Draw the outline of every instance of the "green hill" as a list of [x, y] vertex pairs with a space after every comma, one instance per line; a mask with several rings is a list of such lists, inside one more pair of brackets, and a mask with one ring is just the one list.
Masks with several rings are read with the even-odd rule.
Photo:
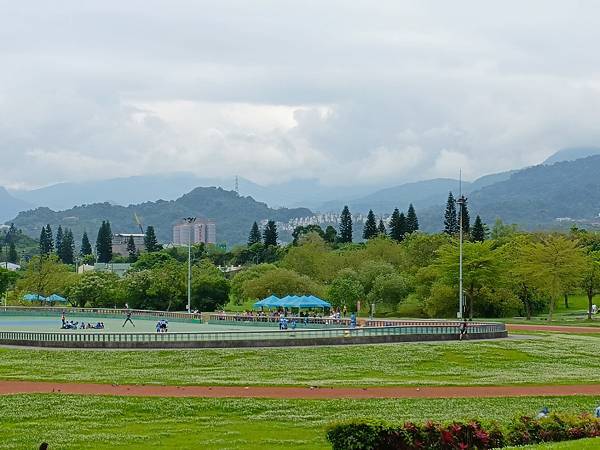
[[217, 240], [231, 245], [246, 242], [247, 236], [253, 222], [268, 219], [285, 222], [293, 218], [313, 215], [311, 211], [305, 208], [286, 209], [288, 208], [274, 209], [249, 197], [241, 197], [235, 192], [212, 187], [199, 187], [173, 201], [146, 202], [138, 205], [122, 206], [101, 203], [79, 206], [63, 211], [56, 211], [43, 207], [20, 213], [12, 222], [25, 233], [33, 237], [39, 237], [41, 227], [49, 223], [54, 231], [60, 225], [73, 229], [76, 242], [80, 242], [81, 235], [86, 229], [91, 240], [95, 240], [96, 234], [102, 220], [109, 220], [114, 233], [140, 232], [133, 215], [138, 214], [145, 226], [154, 225], [159, 241], [167, 243], [172, 241], [172, 226], [184, 217], [194, 216], [215, 219], [217, 226]]

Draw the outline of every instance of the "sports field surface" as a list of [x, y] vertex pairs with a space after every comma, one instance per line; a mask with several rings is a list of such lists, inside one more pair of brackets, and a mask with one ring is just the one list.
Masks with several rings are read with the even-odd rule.
[[[125, 315], [121, 318], [104, 318], [96, 316], [67, 316], [67, 320], [71, 320], [74, 322], [95, 324], [99, 322], [104, 322], [105, 330], [86, 329], [70, 330], [61, 330], [61, 323], [60, 316], [55, 317], [34, 315], [0, 315], [0, 331], [25, 331], [48, 332], [81, 333], [110, 332], [156, 332], [156, 325], [158, 318], [152, 320], [133, 317], [134, 326], [128, 322], [124, 327]], [[224, 331], [277, 330], [272, 327], [253, 327], [229, 325], [214, 325], [170, 320], [168, 326], [169, 332], [193, 332]]]

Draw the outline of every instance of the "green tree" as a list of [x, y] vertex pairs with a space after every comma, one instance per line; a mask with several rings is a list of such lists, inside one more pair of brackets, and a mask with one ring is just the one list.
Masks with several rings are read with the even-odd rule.
[[112, 232], [109, 221], [103, 221], [99, 229], [96, 242], [96, 250], [98, 262], [103, 263], [109, 263], [112, 259]]
[[260, 243], [261, 243], [261, 234], [257, 223], [256, 220], [253, 224], [249, 234], [247, 245], [249, 247], [250, 247], [255, 244]]
[[132, 235], [130, 235], [127, 242], [127, 246], [126, 249], [128, 253], [129, 261], [130, 262], [132, 263], [136, 261], [138, 256], [137, 251], [134, 240]]
[[60, 295], [65, 296], [68, 288], [75, 274], [69, 271], [69, 267], [61, 263], [57, 256], [52, 254], [35, 256], [30, 260], [22, 277], [17, 281], [17, 291], [21, 294], [25, 294], [29, 293], [38, 294], [45, 297], [55, 293]]
[[74, 255], [75, 247], [73, 234], [71, 229], [65, 229], [63, 236], [62, 243], [58, 255], [61, 261], [65, 264], [74, 264]]
[[335, 307], [339, 307], [343, 308], [345, 305], [351, 311], [355, 311], [360, 300], [364, 298], [364, 290], [362, 285], [356, 277], [340, 274], [340, 276], [336, 277], [330, 285], [328, 289], [327, 297], [334, 308]]
[[117, 275], [111, 272], [97, 272], [89, 271], [77, 276], [76, 280], [69, 288], [67, 294], [67, 298], [72, 305], [78, 307], [114, 307], [118, 301], [119, 285], [120, 281]]
[[53, 236], [51, 228], [48, 223], [47, 226], [42, 228], [40, 236], [40, 244], [39, 242], [40, 250], [40, 254], [44, 255], [48, 255], [53, 252], [54, 248]]
[[387, 235], [387, 231], [385, 225], [383, 221], [384, 220], [380, 218], [377, 229], [378, 229], [378, 234], [383, 236]]
[[417, 216], [414, 208], [412, 202], [409, 206], [407, 213], [406, 220], [406, 232], [408, 233], [412, 233], [418, 230], [419, 228], [419, 224]]
[[451, 191], [448, 196], [446, 208], [444, 216], [444, 233], [451, 235], [457, 234], [459, 231], [459, 226], [457, 218], [456, 202]]
[[353, 223], [351, 214], [349, 210], [348, 206], [344, 206], [340, 217], [339, 238], [339, 243], [352, 243], [353, 237]]
[[395, 273], [395, 270], [393, 265], [387, 262], [379, 260], [369, 259], [360, 264], [357, 271], [357, 277], [364, 289], [365, 294], [369, 294], [372, 289], [376, 278], [383, 275], [387, 275]]
[[458, 218], [459, 228], [462, 223], [462, 229], [464, 237], [468, 237], [470, 233], [470, 216], [468, 210], [467, 199], [463, 196], [460, 202], [460, 209]]
[[363, 228], [363, 239], [367, 240], [377, 236], [378, 234], [377, 225], [376, 221], [375, 216], [372, 210], [369, 210], [366, 221]]
[[484, 225], [479, 215], [477, 215], [473, 226], [471, 230], [471, 240], [474, 242], [482, 242], [485, 240], [486, 236]]
[[7, 269], [0, 267], [0, 297], [3, 297], [6, 293], [11, 285], [14, 283], [18, 276], [15, 272], [7, 270]]
[[56, 235], [55, 244], [56, 253], [62, 261], [62, 256], [63, 247], [62, 249], [64, 236], [63, 230], [61, 225], [59, 225], [57, 231]]
[[92, 255], [92, 247], [90, 242], [86, 231], [84, 231], [83, 234], [81, 246], [80, 251], [80, 255], [83, 256]]
[[[501, 258], [495, 252], [491, 241], [472, 243], [467, 241], [463, 247], [463, 292], [467, 301], [465, 313], [472, 319], [473, 317], [476, 299], [480, 299], [484, 288], [492, 289], [502, 284], [503, 267]], [[442, 280], [455, 287], [459, 285], [459, 245], [449, 244], [439, 248], [439, 258], [436, 264]]]
[[234, 276], [231, 282], [231, 288], [230, 290], [231, 296], [234, 302], [239, 305], [250, 299], [244, 297], [244, 290], [243, 292], [244, 283], [250, 280], [258, 278], [266, 272], [276, 269], [276, 266], [271, 264], [258, 264], [241, 271]]
[[541, 242], [532, 243], [521, 248], [516, 273], [528, 281], [531, 285], [550, 296], [548, 320], [552, 320], [556, 302], [570, 287], [579, 282], [583, 276], [585, 264], [585, 260], [582, 250], [577, 247], [577, 242], [558, 235], [543, 236]]
[[592, 320], [592, 312], [593, 298], [600, 293], [600, 251], [591, 251], [587, 253], [583, 273], [583, 277], [581, 281], [581, 287], [585, 293], [588, 299], [588, 319]]
[[320, 226], [316, 224], [312, 224], [305, 226], [297, 226], [292, 233], [293, 242], [291, 243], [294, 245], [298, 245], [300, 238], [305, 235], [309, 233], [317, 233], [320, 237], [324, 239], [325, 234]]
[[399, 208], [395, 208], [391, 216], [390, 221], [390, 237], [399, 243], [403, 240], [406, 233], [406, 221], [403, 214], [401, 215], [398, 209]]
[[147, 227], [146, 232], [144, 238], [144, 243], [146, 251], [149, 253], [157, 252], [163, 248], [159, 244], [155, 232], [154, 227], [150, 225]]
[[263, 242], [265, 247], [272, 246], [278, 246], [278, 236], [277, 227], [274, 220], [269, 220], [266, 225], [263, 231]]
[[337, 238], [337, 232], [336, 230], [333, 226], [329, 225], [326, 228], [324, 235], [324, 240], [327, 242], [332, 244], [336, 242]]
[[261, 299], [271, 295], [275, 295], [281, 298], [287, 295], [322, 295], [322, 287], [306, 276], [299, 274], [291, 270], [278, 268], [266, 272], [260, 276], [254, 279], [246, 281], [243, 286], [244, 298], [255, 299]]
[[412, 286], [410, 281], [405, 275], [394, 272], [392, 273], [384, 274], [377, 276], [373, 282], [373, 286], [368, 295], [368, 300], [370, 304], [382, 304], [389, 308], [396, 308], [398, 304], [405, 300], [408, 295], [412, 290]]
[[212, 311], [228, 303], [230, 286], [228, 281], [224, 276], [221, 271], [208, 260], [204, 260], [200, 264], [193, 266], [192, 285], [192, 309], [197, 309], [201, 311]]
[[10, 262], [16, 264], [19, 262], [18, 253], [17, 255], [16, 247], [14, 242], [10, 242], [8, 252], [7, 258], [8, 262]]

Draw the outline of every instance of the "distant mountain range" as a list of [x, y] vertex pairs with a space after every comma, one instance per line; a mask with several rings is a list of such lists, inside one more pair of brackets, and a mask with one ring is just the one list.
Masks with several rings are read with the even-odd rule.
[[[161, 241], [170, 242], [171, 225], [187, 215], [203, 216], [217, 220], [218, 239], [231, 244], [245, 242], [248, 230], [254, 220], [275, 219], [286, 223], [290, 219], [311, 216], [313, 211], [338, 212], [347, 203], [353, 213], [365, 213], [372, 208], [378, 215], [389, 214], [396, 207], [405, 210], [410, 202], [415, 205], [423, 230], [436, 232], [442, 228], [444, 206], [449, 190], [458, 195], [458, 180], [445, 178], [408, 183], [384, 189], [375, 189], [362, 186], [351, 188], [321, 186], [317, 180], [293, 181], [265, 188], [240, 177], [239, 184], [240, 195], [232, 191], [234, 181], [220, 178], [200, 178], [190, 174], [178, 173], [163, 175], [134, 177], [83, 183], [64, 183], [31, 191], [14, 191], [10, 193], [0, 187], [0, 217], [8, 220], [19, 211], [37, 206], [42, 207], [19, 214], [13, 221], [30, 235], [37, 238], [41, 227], [47, 223], [72, 227], [77, 235], [87, 228], [92, 239], [102, 219], [110, 220], [115, 232], [135, 232], [134, 212], [143, 217], [145, 225], [155, 225]], [[589, 224], [595, 223], [600, 209], [600, 182], [597, 176], [600, 171], [600, 155], [579, 159], [579, 155], [600, 154], [600, 147], [562, 149], [538, 166], [483, 176], [472, 182], [463, 182], [463, 192], [468, 196], [471, 215], [479, 214], [490, 224], [498, 217], [507, 222], [513, 222], [530, 229], [564, 227], [570, 220], [555, 220], [567, 217]], [[312, 208], [272, 209], [273, 205], [291, 205], [307, 204]], [[220, 186], [196, 188], [198, 184]]]
[[98, 228], [103, 220], [109, 220], [113, 233], [134, 233], [139, 231], [134, 218], [135, 213], [141, 218], [144, 226], [154, 225], [158, 239], [162, 242], [172, 242], [172, 226], [184, 217], [193, 216], [214, 219], [217, 224], [217, 238], [219, 242], [225, 242], [229, 245], [246, 242], [251, 227], [253, 222], [268, 219], [284, 222], [294, 218], [310, 216], [312, 212], [305, 208], [286, 209], [271, 209], [264, 203], [257, 202], [250, 197], [241, 197], [236, 192], [213, 187], [209, 188], [201, 187], [194, 189], [176, 200], [149, 202], [128, 206], [112, 205], [108, 203], [99, 203], [81, 206], [57, 212], [45, 207], [39, 208], [21, 213], [13, 220], [16, 226], [32, 237], [38, 238], [42, 227], [49, 223], [55, 231], [58, 225], [72, 229], [78, 243], [85, 229], [91, 240], [95, 240]]

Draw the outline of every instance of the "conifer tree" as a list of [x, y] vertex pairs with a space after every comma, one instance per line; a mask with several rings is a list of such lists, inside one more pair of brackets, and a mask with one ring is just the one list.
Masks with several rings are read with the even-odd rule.
[[407, 213], [406, 220], [406, 225], [407, 233], [411, 233], [417, 231], [419, 228], [419, 224], [417, 216], [414, 208], [412, 204], [412, 202], [409, 206]]
[[272, 246], [277, 246], [278, 237], [277, 226], [273, 220], [269, 220], [266, 225], [263, 231], [263, 242], [265, 247]]
[[262, 238], [257, 222], [255, 221], [253, 224], [249, 234], [247, 245], [249, 247], [253, 245], [261, 242]]
[[112, 259], [112, 233], [109, 221], [103, 221], [99, 229], [97, 238], [96, 243], [96, 250], [98, 262], [103, 263], [109, 263]]
[[15, 223], [11, 223], [8, 231], [5, 237], [5, 242], [8, 244], [12, 243], [16, 243], [18, 232], [14, 224]]
[[382, 219], [379, 220], [378, 229], [378, 233], [381, 235], [387, 235], [387, 231], [384, 223]]
[[160, 246], [158, 243], [155, 233], [154, 226], [148, 226], [144, 238], [144, 243], [146, 251], [149, 253], [155, 252], [160, 250]]
[[48, 223], [47, 226], [42, 228], [40, 239], [40, 255], [48, 255], [53, 252], [54, 246], [53, 237], [51, 228]]
[[364, 225], [363, 232], [363, 239], [367, 240], [377, 236], [378, 232], [377, 227], [375, 216], [372, 210], [369, 210], [366, 221]]
[[337, 232], [333, 226], [329, 225], [328, 225], [325, 231], [324, 238], [325, 241], [329, 243], [335, 243], [337, 238]]
[[399, 224], [400, 214], [398, 208], [395, 208], [390, 218], [389, 229], [390, 227], [390, 237], [396, 241], [399, 242], [402, 240], [403, 236], [401, 232]]
[[446, 208], [444, 216], [444, 233], [451, 235], [453, 235], [459, 232], [459, 227], [457, 218], [457, 214], [455, 200], [452, 193], [451, 191], [448, 196]]
[[137, 251], [134, 240], [132, 235], [130, 235], [127, 242], [127, 247], [126, 247], [129, 257], [129, 261], [134, 263], [137, 258]]
[[[467, 204], [467, 200], [463, 195], [461, 205], [459, 210], [458, 223], [458, 227], [462, 223], [462, 227], [463, 232], [464, 236], [469, 236], [470, 230], [470, 218]], [[462, 217], [462, 222], [461, 221], [461, 215]]]
[[353, 226], [352, 217], [350, 212], [348, 206], [344, 206], [340, 217], [339, 240], [340, 243], [352, 243], [353, 237]]
[[80, 250], [80, 255], [83, 256], [91, 255], [92, 253], [92, 247], [91, 245], [86, 231], [84, 231]]
[[58, 258], [62, 259], [62, 248], [64, 236], [63, 230], [61, 225], [59, 225], [57, 230], [55, 242], [56, 244], [56, 254], [60, 257]]
[[471, 230], [471, 240], [475, 242], [482, 242], [484, 241], [486, 236], [484, 235], [486, 234], [484, 225], [479, 215], [477, 215], [473, 226]]
[[74, 264], [74, 240], [72, 230], [69, 229], [65, 229], [63, 236], [60, 253], [58, 255], [64, 264]]
[[17, 264], [18, 262], [18, 255], [16, 249], [15, 243], [14, 242], [10, 242], [7, 257], [7, 261], [11, 263]]

